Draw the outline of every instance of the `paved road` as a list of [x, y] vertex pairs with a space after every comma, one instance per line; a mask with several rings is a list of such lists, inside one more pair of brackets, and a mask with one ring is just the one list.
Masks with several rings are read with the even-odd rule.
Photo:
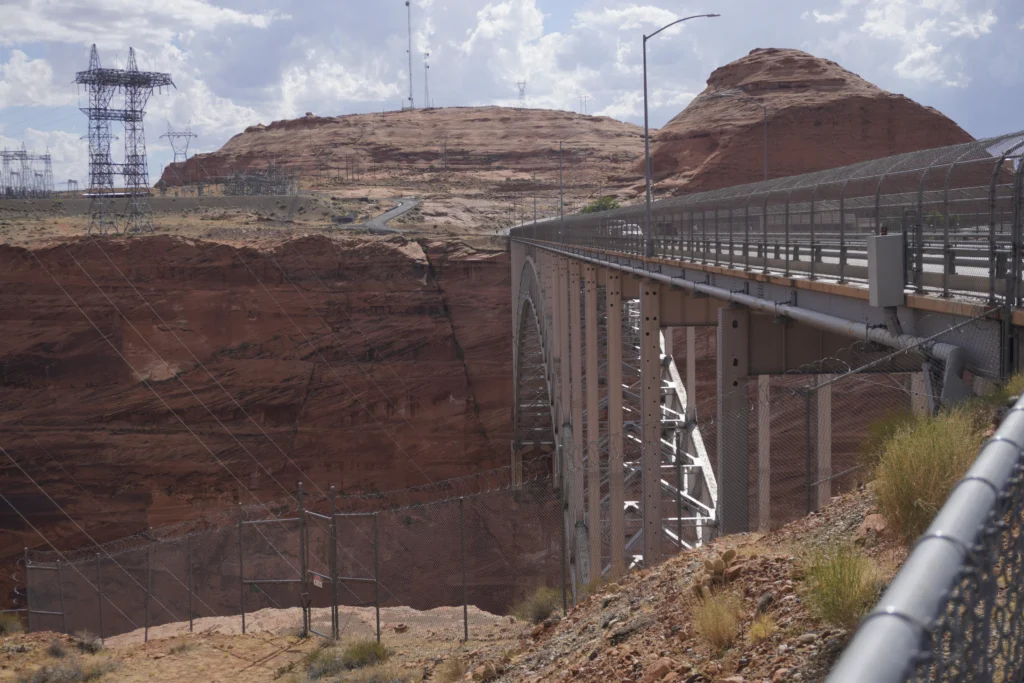
[[363, 228], [374, 234], [398, 234], [402, 231], [395, 229], [386, 227], [388, 222], [412, 210], [418, 206], [420, 202], [414, 197], [394, 198], [392, 201], [396, 201], [399, 205], [381, 215], [367, 221], [361, 224], [353, 224], [349, 227], [356, 228]]

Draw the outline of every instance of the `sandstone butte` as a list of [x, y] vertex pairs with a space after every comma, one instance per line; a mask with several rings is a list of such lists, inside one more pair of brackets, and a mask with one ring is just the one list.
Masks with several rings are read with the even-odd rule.
[[410, 182], [429, 180], [436, 186], [438, 177], [409, 176], [410, 172], [442, 172], [446, 155], [449, 174], [444, 181], [465, 193], [478, 189], [506, 192], [509, 180], [529, 181], [535, 173], [546, 185], [546, 195], [557, 195], [558, 141], [573, 137], [563, 147], [567, 186], [592, 185], [595, 192], [621, 185], [632, 175], [628, 169], [643, 149], [642, 127], [601, 116], [587, 116], [565, 111], [482, 106], [423, 109], [327, 117], [308, 114], [303, 118], [253, 125], [233, 137], [216, 152], [196, 155], [183, 164], [170, 164], [161, 177], [169, 186], [180, 185], [183, 179], [224, 177], [234, 172], [265, 167], [270, 161], [306, 179], [324, 175], [345, 174], [355, 163], [359, 166], [364, 184], [371, 185], [386, 178]]
[[[768, 178], [775, 178], [822, 170], [895, 154], [971, 141], [971, 136], [939, 111], [921, 105], [906, 97], [883, 90], [833, 62], [795, 49], [755, 49], [747, 55], [712, 72], [706, 87], [690, 104], [652, 137], [652, 166], [659, 193], [678, 195], [762, 180], [763, 110], [756, 104], [737, 97], [714, 97], [735, 90], [768, 106]], [[637, 177], [643, 174], [642, 161], [632, 168]]]

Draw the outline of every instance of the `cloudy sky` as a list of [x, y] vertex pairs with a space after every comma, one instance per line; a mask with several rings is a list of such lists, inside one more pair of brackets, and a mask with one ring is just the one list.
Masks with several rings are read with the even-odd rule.
[[[436, 106], [516, 103], [516, 81], [526, 80], [528, 106], [580, 110], [580, 94], [588, 95], [587, 111], [642, 124], [641, 36], [678, 17], [707, 12], [721, 12], [722, 18], [696, 20], [660, 35], [649, 44], [652, 125], [660, 126], [685, 106], [715, 68], [759, 47], [795, 47], [832, 59], [880, 86], [940, 109], [977, 137], [1024, 128], [1024, 2], [1017, 0], [653, 0], [412, 0], [414, 99], [418, 107], [424, 99], [423, 52], [430, 51], [430, 97]], [[190, 123], [197, 136], [192, 151], [211, 151], [248, 125], [312, 113], [325, 115], [398, 109], [409, 94], [405, 0], [0, 0], [0, 146], [52, 151], [57, 179], [86, 181], [85, 116], [76, 109], [84, 101], [73, 81], [75, 71], [87, 68], [89, 44], [97, 43], [104, 66], [124, 66], [129, 46], [136, 47], [140, 69], [171, 72], [178, 89], [155, 95], [148, 106], [146, 124], [152, 181], [172, 155], [161, 133]]]

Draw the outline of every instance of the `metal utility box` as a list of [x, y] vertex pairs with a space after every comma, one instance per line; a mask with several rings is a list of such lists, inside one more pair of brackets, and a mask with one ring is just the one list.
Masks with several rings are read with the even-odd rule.
[[899, 234], [893, 235], [871, 235], [867, 237], [869, 297], [870, 305], [876, 307], [902, 306], [905, 302], [904, 285], [904, 269], [903, 236]]

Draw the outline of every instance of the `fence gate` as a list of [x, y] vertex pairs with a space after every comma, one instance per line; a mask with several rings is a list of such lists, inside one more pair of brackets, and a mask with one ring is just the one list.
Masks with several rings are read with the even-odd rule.
[[[300, 540], [298, 549], [292, 546], [293, 539], [302, 537], [301, 533], [296, 534], [296, 524], [301, 531], [303, 517], [301, 507], [299, 516], [252, 520], [245, 520], [240, 505], [238, 525], [239, 579], [239, 603], [241, 618], [242, 633], [246, 634], [246, 616], [247, 594], [254, 594], [259, 599], [265, 599], [266, 607], [285, 608], [303, 600], [304, 590], [299, 596], [289, 595], [288, 586], [303, 590], [304, 576], [301, 568], [302, 549]], [[246, 577], [246, 560], [247, 556], [257, 576]], [[275, 595], [289, 597], [287, 601], [275, 599]], [[299, 559], [299, 567], [291, 560], [290, 555]]]

